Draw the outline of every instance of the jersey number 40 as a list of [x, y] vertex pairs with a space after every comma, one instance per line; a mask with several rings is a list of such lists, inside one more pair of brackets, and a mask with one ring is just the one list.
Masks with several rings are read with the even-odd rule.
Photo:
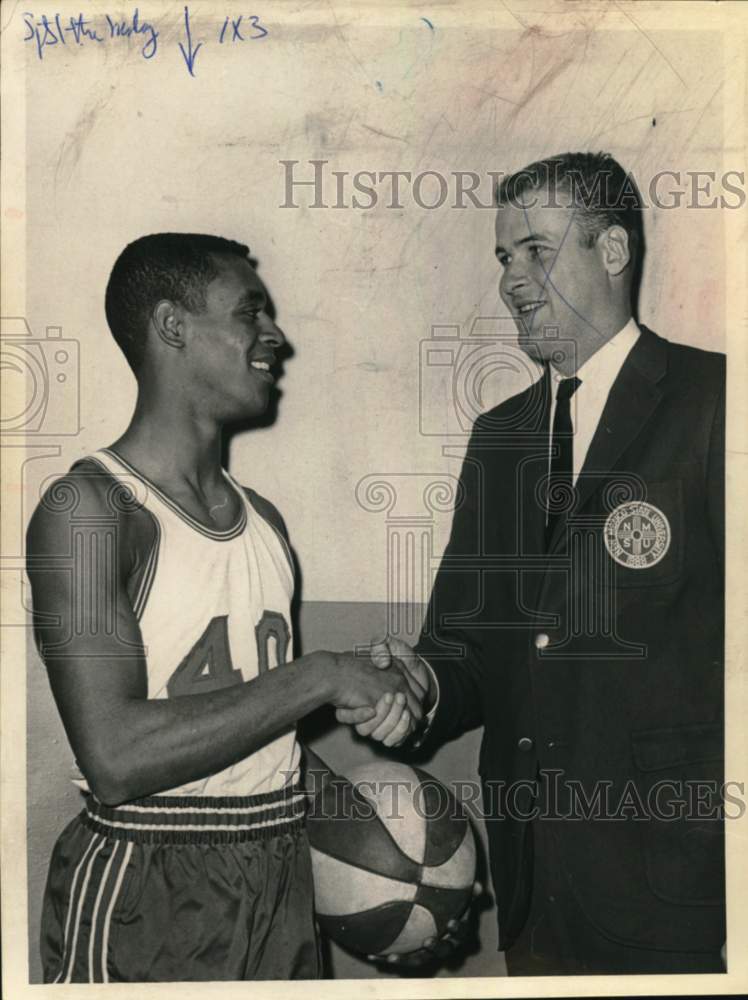
[[[167, 690], [169, 697], [214, 691], [243, 682], [242, 672], [234, 667], [231, 658], [228, 633], [228, 616], [222, 615], [212, 619], [200, 637], [172, 674], [167, 684]], [[265, 611], [255, 630], [257, 646], [257, 669], [259, 674], [286, 662], [290, 635], [289, 627], [283, 615], [273, 611]]]

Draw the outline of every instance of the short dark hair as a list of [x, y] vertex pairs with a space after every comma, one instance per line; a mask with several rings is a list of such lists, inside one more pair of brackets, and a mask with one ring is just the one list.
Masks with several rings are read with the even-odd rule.
[[498, 186], [496, 198], [498, 206], [518, 203], [521, 196], [528, 192], [547, 188], [552, 195], [559, 190], [570, 193], [576, 208], [575, 221], [589, 248], [600, 234], [613, 225], [622, 225], [629, 237], [629, 247], [633, 265], [643, 247], [642, 199], [633, 177], [609, 153], [568, 152], [535, 162], [503, 179]]
[[215, 254], [228, 254], [247, 259], [249, 246], [217, 236], [183, 233], [159, 233], [142, 237], [129, 244], [118, 257], [111, 271], [105, 294], [105, 309], [108, 325], [134, 373], [138, 374], [144, 358], [148, 325], [153, 308], [159, 300], [168, 299], [180, 303], [194, 313], [205, 309], [207, 285], [218, 276]]

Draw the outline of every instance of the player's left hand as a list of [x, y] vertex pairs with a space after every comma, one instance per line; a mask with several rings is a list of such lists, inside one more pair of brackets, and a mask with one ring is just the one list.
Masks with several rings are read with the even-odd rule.
[[472, 891], [473, 898], [460, 918], [450, 920], [444, 935], [425, 939], [420, 949], [405, 954], [367, 955], [368, 960], [375, 963], [384, 969], [392, 971], [408, 971], [421, 970], [425, 967], [442, 963], [466, 947], [475, 931], [475, 903], [483, 894], [483, 888], [480, 882], [474, 882]]

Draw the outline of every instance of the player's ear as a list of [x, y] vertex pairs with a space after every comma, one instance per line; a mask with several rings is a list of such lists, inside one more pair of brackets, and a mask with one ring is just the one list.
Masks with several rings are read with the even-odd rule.
[[609, 275], [614, 276], [620, 275], [629, 263], [631, 259], [631, 252], [629, 244], [629, 236], [625, 228], [619, 225], [613, 225], [600, 235], [599, 245], [602, 255], [603, 263]]
[[163, 343], [172, 348], [182, 349], [185, 345], [183, 325], [177, 307], [171, 300], [161, 300], [154, 307], [151, 318], [156, 332]]

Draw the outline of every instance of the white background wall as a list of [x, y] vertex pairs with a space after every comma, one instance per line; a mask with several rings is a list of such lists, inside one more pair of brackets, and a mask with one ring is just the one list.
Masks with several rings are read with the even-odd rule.
[[[291, 3], [258, 8], [269, 33], [260, 41], [218, 45], [224, 6], [191, 3], [193, 40], [204, 40], [191, 79], [177, 45], [183, 39], [182, 4], [140, 4], [160, 31], [157, 56], [146, 62], [136, 41], [46, 47], [41, 62], [27, 42], [28, 236], [27, 316], [36, 334], [53, 324], [80, 341], [82, 431], [64, 442], [60, 459], [35, 463], [39, 477], [66, 468], [73, 459], [112, 440], [126, 425], [134, 399], [134, 382], [105, 325], [103, 291], [113, 259], [127, 242], [147, 232], [173, 230], [214, 232], [250, 243], [278, 309], [278, 318], [296, 352], [287, 366], [276, 426], [238, 439], [232, 449], [232, 471], [279, 504], [304, 568], [304, 597], [315, 600], [382, 600], [386, 581], [384, 521], [356, 504], [355, 486], [363, 476], [376, 473], [457, 471], [458, 461], [442, 456], [443, 439], [419, 434], [419, 346], [435, 323], [468, 326], [475, 317], [498, 314], [498, 269], [493, 258], [493, 211], [450, 207], [456, 186], [442, 209], [420, 209], [407, 188], [401, 210], [388, 208], [389, 184], [378, 185], [380, 200], [374, 210], [285, 208], [285, 169], [278, 161], [299, 159], [298, 176], [312, 177], [308, 159], [327, 159], [325, 199], [335, 202], [333, 171], [475, 171], [483, 177], [479, 198], [490, 197], [488, 171], [510, 171], [535, 158], [569, 149], [611, 150], [646, 188], [657, 170], [722, 170], [723, 161], [721, 36], [687, 29], [687, 19], [670, 18], [684, 30], [638, 31], [616, 5], [550, 5], [556, 16], [447, 4], [315, 9]], [[648, 262], [640, 314], [666, 337], [721, 350], [724, 330], [722, 211], [685, 208], [647, 212]], [[486, 407], [520, 387], [516, 377], [498, 372], [483, 387]], [[447, 392], [426, 387], [426, 407], [437, 428], [446, 422]], [[436, 552], [443, 548], [450, 519], [447, 512], [436, 519]], [[432, 180], [421, 188], [423, 201], [439, 196]], [[296, 201], [307, 207], [312, 195], [300, 190]], [[229, 3], [225, 11], [236, 16], [246, 7]], [[648, 29], [647, 10], [641, 8], [637, 23]]]

